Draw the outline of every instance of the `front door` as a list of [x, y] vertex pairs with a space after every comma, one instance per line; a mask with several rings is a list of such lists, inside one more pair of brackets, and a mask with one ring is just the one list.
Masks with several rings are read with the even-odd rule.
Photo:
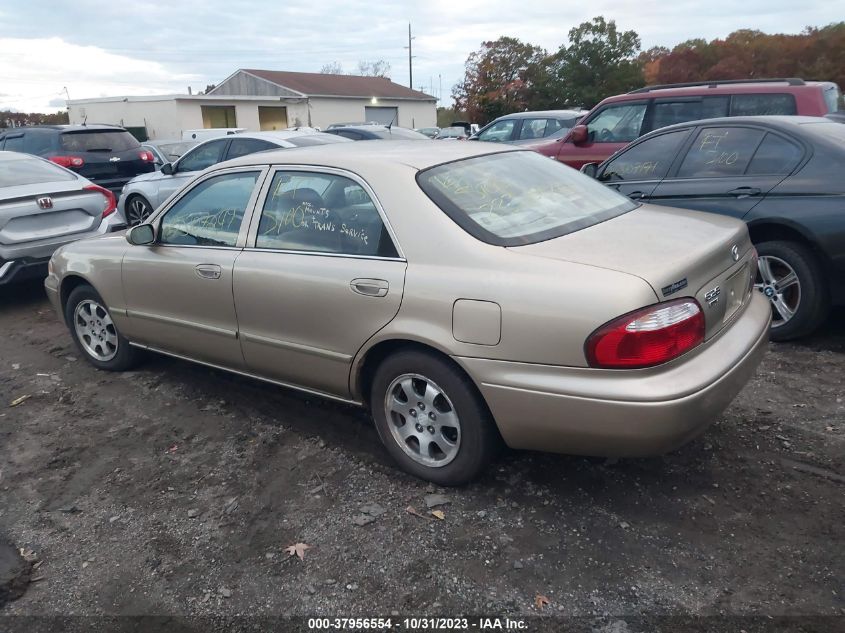
[[159, 182], [159, 188], [156, 201], [153, 201], [156, 206], [160, 205], [201, 171], [223, 160], [224, 151], [229, 143], [229, 138], [223, 138], [206, 142], [192, 149], [173, 164], [173, 173], [169, 175], [161, 175]]
[[253, 207], [262, 171], [252, 168], [222, 173], [200, 180], [152, 223], [157, 227], [157, 242], [148, 246], [132, 246], [126, 252], [122, 265], [123, 285], [128, 316], [126, 334], [132, 340], [165, 351], [232, 368], [242, 368], [243, 360], [237, 334], [238, 326], [232, 292], [233, 267], [245, 239], [244, 215]]
[[585, 142], [577, 144], [572, 142], [570, 134], [560, 144], [557, 160], [577, 169], [587, 163], [604, 161], [641, 135], [648, 104], [647, 100], [609, 105], [598, 111], [585, 122], [589, 135]]
[[235, 263], [234, 288], [243, 354], [249, 371], [286, 383], [348, 398], [351, 361], [366, 341], [395, 317], [401, 301], [406, 266], [370, 193], [363, 184], [339, 172], [319, 171], [278, 170], [270, 181], [260, 216], [256, 213], [245, 250]]

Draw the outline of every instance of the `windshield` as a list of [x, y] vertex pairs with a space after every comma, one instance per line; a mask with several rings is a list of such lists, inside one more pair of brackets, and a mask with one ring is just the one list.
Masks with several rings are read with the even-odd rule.
[[430, 198], [459, 225], [481, 241], [500, 246], [515, 246], [543, 241], [588, 227], [636, 208], [636, 203], [569, 167], [534, 152], [520, 151], [484, 155], [441, 165], [422, 171], [417, 177], [419, 185]]
[[61, 148], [68, 151], [83, 152], [89, 151], [118, 152], [139, 148], [140, 144], [128, 131], [115, 129], [117, 130], [98, 130], [66, 132], [61, 134]]
[[838, 86], [832, 83], [826, 83], [823, 89], [824, 99], [829, 113], [837, 112], [842, 109], [842, 96]]
[[37, 158], [21, 158], [23, 159], [4, 160], [0, 169], [0, 187], [6, 187], [76, 180], [76, 176], [53, 164]]

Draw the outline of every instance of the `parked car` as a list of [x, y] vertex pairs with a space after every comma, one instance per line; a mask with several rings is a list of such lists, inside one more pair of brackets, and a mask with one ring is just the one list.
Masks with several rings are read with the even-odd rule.
[[[752, 289], [755, 254], [744, 223], [723, 216], [638, 204], [558, 163], [518, 148], [480, 143], [373, 142], [257, 153], [212, 167], [182, 189], [144, 223], [119, 236], [71, 244], [54, 253], [46, 290], [84, 356], [99, 369], [124, 370], [136, 364], [141, 349], [152, 349], [370, 409], [387, 450], [407, 472], [446, 486], [471, 480], [492, 459], [500, 438], [513, 448], [612, 456], [658, 454], [687, 442], [702, 431], [746, 383], [765, 350], [771, 313], [767, 301]], [[723, 300], [711, 301], [717, 287]]]
[[830, 82], [804, 81], [800, 79], [763, 79], [718, 81], [652, 86], [639, 89], [626, 94], [609, 97], [593, 108], [587, 116], [564, 137], [539, 142], [530, 146], [534, 150], [577, 168], [588, 162], [602, 162], [643, 134], [669, 125], [696, 120], [730, 116], [773, 115], [804, 115], [821, 117], [837, 110], [841, 95], [837, 85]]
[[376, 121], [361, 121], [357, 123], [352, 121], [345, 123], [333, 123], [326, 128], [326, 131], [332, 130], [336, 128], [343, 127], [359, 127], [363, 125], [383, 125]]
[[467, 140], [469, 137], [469, 133], [463, 126], [451, 126], [453, 127], [442, 128], [434, 138], [436, 140]]
[[417, 128], [413, 130], [424, 135], [430, 138], [435, 138], [438, 133], [440, 132], [441, 128], [437, 127], [426, 127], [424, 128]]
[[584, 110], [550, 110], [548, 111], [522, 112], [510, 114], [496, 119], [471, 136], [469, 140], [523, 144], [536, 141], [544, 138], [560, 138], [572, 128], [588, 112]]
[[845, 161], [845, 126], [817, 117], [772, 117], [723, 118], [670, 126], [643, 137], [600, 165], [583, 167], [600, 181], [633, 199], [660, 205], [679, 206], [722, 214], [745, 220], [759, 255], [756, 286], [770, 301], [773, 314], [771, 337], [780, 341], [811, 333], [824, 319], [831, 303], [845, 305], [845, 182], [842, 171]]
[[334, 136], [306, 131], [240, 133], [235, 136], [225, 136], [203, 142], [187, 152], [175, 162], [164, 164], [160, 170], [134, 179], [123, 188], [118, 204], [119, 210], [130, 227], [142, 222], [163, 202], [174, 192], [204, 169], [220, 162], [255, 152], [279, 148], [290, 148], [311, 145], [341, 142], [345, 140]]
[[183, 130], [182, 135], [182, 140], [192, 140], [197, 142], [230, 135], [238, 134], [246, 131], [246, 128], [233, 128], [210, 128], [187, 130]]
[[160, 170], [161, 166], [169, 162], [174, 162], [186, 152], [197, 145], [199, 141], [163, 140], [149, 140], [142, 143], [141, 147], [151, 153], [154, 158], [155, 169]]
[[71, 241], [125, 228], [115, 213], [116, 204], [114, 196], [110, 191], [91, 182], [78, 174], [39, 157], [17, 152], [0, 151], [0, 285], [32, 278], [44, 278], [47, 274], [47, 263], [56, 248]]
[[125, 129], [118, 126], [92, 125], [46, 125], [12, 128], [0, 133], [0, 150], [23, 152], [43, 157], [78, 174], [118, 195], [123, 186], [137, 175], [154, 172], [154, 155], [142, 148], [139, 142]]
[[368, 124], [366, 125], [361, 125], [329, 128], [326, 133], [344, 137], [350, 140], [429, 140], [428, 137], [413, 130], [394, 126], [388, 126]]

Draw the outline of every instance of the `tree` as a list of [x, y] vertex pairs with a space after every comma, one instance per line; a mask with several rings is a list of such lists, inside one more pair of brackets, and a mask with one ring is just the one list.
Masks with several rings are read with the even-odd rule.
[[569, 46], [562, 46], [557, 54], [555, 72], [560, 96], [566, 103], [590, 108], [607, 96], [625, 92], [644, 84], [640, 62], [636, 59], [640, 49], [640, 37], [632, 30], [619, 32], [613, 20], [607, 21], [600, 16], [569, 30]]
[[390, 63], [382, 59], [374, 61], [358, 61], [358, 75], [364, 76], [379, 77], [390, 79], [391, 66]]
[[501, 37], [497, 40], [484, 42], [480, 49], [470, 54], [466, 61], [464, 79], [454, 87], [452, 92], [456, 110], [466, 112], [469, 120], [483, 124], [502, 115], [527, 109], [532, 103], [535, 84], [542, 82], [543, 69], [548, 56], [544, 49], [511, 37]]
[[325, 74], [333, 74], [340, 75], [344, 74], [343, 68], [341, 63], [336, 61], [323, 65], [320, 70], [320, 73]]

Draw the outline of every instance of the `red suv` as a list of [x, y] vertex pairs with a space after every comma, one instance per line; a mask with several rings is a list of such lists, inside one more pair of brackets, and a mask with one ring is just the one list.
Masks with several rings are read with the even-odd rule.
[[734, 80], [651, 86], [607, 98], [594, 107], [569, 133], [558, 139], [548, 139], [525, 146], [576, 168], [590, 162], [601, 163], [644, 133], [673, 124], [696, 120], [728, 116], [769, 115], [792, 115], [823, 116], [837, 111], [841, 96], [838, 86], [831, 82], [805, 81], [801, 79], [769, 79], [765, 80]]

